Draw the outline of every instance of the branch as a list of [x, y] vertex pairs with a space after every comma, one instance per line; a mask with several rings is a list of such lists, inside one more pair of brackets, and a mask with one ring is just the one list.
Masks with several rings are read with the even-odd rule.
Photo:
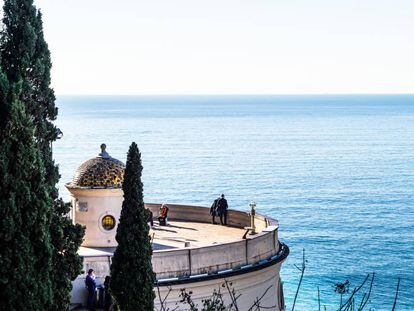
[[400, 278], [398, 278], [397, 287], [395, 296], [393, 305], [392, 310], [393, 311], [395, 311], [397, 300], [399, 291], [400, 283]]
[[343, 311], [346, 306], [351, 303], [352, 300], [354, 296], [364, 285], [367, 281], [370, 275], [371, 274], [367, 274], [367, 275], [364, 280], [358, 287], [354, 288], [353, 292], [352, 293], [349, 298], [342, 307], [341, 307], [336, 311]]
[[252, 306], [248, 309], [248, 311], [252, 311], [255, 306], [256, 308], [256, 310], [265, 309], [273, 309], [277, 306], [276, 305], [269, 307], [265, 307], [260, 305], [260, 303], [261, 301], [270, 289], [271, 287], [272, 289], [273, 285], [270, 285], [265, 291], [260, 298], [255, 297], [257, 298], [256, 299]]
[[375, 271], [372, 275], [369, 291], [367, 296], [366, 297], [365, 301], [362, 305], [362, 308], [359, 308], [358, 311], [360, 311], [364, 309], [367, 303], [369, 298], [372, 291], [372, 288], [375, 276]]
[[237, 304], [237, 300], [240, 296], [239, 294], [236, 299], [235, 295], [234, 290], [233, 288], [233, 293], [230, 288], [227, 280], [225, 278], [225, 284], [228, 292], [232, 301], [231, 306], [230, 304], [230, 309], [233, 305], [236, 311], [238, 311], [239, 310]]
[[320, 298], [320, 293], [319, 286], [317, 287], [318, 293], [318, 311], [321, 311], [321, 306], [320, 301], [321, 303]]
[[292, 307], [292, 311], [294, 311], [295, 306], [296, 302], [299, 292], [300, 288], [303, 278], [306, 267], [305, 254], [305, 249], [303, 249], [303, 253], [302, 266], [303, 267], [299, 268], [295, 265], [301, 272], [301, 275], [296, 292], [294, 300]]
[[169, 295], [172, 290], [171, 287], [168, 287], [168, 291], [166, 295], [163, 300], [161, 297], [160, 289], [158, 283], [156, 284], [157, 288], [158, 296], [160, 303], [160, 307], [161, 307], [160, 311], [168, 311], [168, 309], [166, 309], [166, 299], [167, 299]]

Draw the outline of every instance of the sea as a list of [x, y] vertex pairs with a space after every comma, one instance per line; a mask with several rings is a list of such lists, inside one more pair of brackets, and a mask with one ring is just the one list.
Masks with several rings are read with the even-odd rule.
[[[84, 161], [99, 154], [101, 142], [106, 144], [108, 154], [125, 162], [130, 142], [136, 142], [142, 155], [145, 202], [167, 202], [210, 206], [213, 200], [221, 193], [225, 194], [232, 209], [249, 211], [249, 203], [256, 202], [258, 212], [279, 220], [279, 239], [290, 247], [290, 254], [281, 269], [287, 309], [291, 310], [301, 273], [300, 271], [304, 250], [306, 267], [294, 310], [319, 310], [318, 287], [321, 310], [338, 310], [340, 296], [335, 290], [335, 284], [349, 281], [349, 292], [363, 281], [367, 274], [375, 273], [372, 289], [365, 310], [392, 310], [398, 279], [401, 281], [395, 310], [414, 310], [414, 95], [378, 95], [244, 96], [58, 96], [59, 114], [55, 124], [63, 131], [63, 137], [53, 144], [53, 153], [61, 172], [60, 193], [64, 199], [70, 198], [64, 184], [70, 181], [77, 167]], [[354, 299], [357, 306], [369, 288], [368, 283]]]

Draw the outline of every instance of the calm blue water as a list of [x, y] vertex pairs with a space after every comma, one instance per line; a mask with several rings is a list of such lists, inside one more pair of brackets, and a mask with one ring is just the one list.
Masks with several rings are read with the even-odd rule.
[[[374, 310], [391, 310], [397, 277], [402, 278], [398, 310], [414, 310], [414, 95], [401, 96], [264, 96], [106, 97], [59, 97], [58, 104], [60, 113], [57, 123], [64, 133], [63, 139], [54, 144], [54, 152], [62, 175], [61, 184], [69, 181], [78, 165], [99, 152], [99, 145], [105, 141], [109, 154], [124, 161], [129, 144], [133, 141], [138, 143], [143, 156], [145, 197], [147, 202], [171, 202], [209, 205], [218, 194], [225, 192], [232, 208], [247, 210], [250, 201], [256, 201], [260, 212], [272, 216], [280, 221], [280, 238], [290, 246], [291, 254], [281, 270], [289, 310], [300, 275], [293, 264], [300, 264], [302, 248], [306, 249], [307, 267], [296, 310], [317, 310], [317, 285], [321, 290], [322, 305], [333, 311], [340, 298], [333, 290], [333, 284], [348, 279], [354, 286], [363, 279], [366, 273], [375, 271], [377, 275], [370, 305]], [[61, 185], [61, 194], [67, 199], [67, 191]]]

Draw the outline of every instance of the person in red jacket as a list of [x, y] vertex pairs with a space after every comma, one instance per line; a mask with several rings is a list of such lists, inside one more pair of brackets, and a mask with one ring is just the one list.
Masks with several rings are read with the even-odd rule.
[[159, 217], [158, 216], [159, 225], [162, 226], [166, 226], [167, 222], [168, 213], [169, 209], [167, 205], [166, 204], [162, 204], [160, 208]]

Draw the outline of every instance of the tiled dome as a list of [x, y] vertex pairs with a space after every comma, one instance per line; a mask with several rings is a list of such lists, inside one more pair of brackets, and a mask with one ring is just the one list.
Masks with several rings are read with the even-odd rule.
[[109, 155], [105, 150], [107, 145], [103, 144], [101, 146], [102, 151], [97, 157], [89, 159], [82, 164], [80, 166], [75, 173], [72, 182], [66, 185], [70, 188], [121, 188], [123, 182], [125, 166], [122, 162], [109, 156]]

